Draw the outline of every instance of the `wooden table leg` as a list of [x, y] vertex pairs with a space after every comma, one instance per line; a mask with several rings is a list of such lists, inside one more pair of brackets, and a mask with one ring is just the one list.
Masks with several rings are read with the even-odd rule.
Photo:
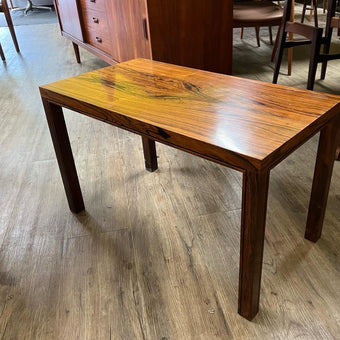
[[238, 311], [240, 315], [250, 320], [257, 314], [259, 307], [260, 290], [264, 240], [269, 178], [269, 170], [265, 171], [259, 171], [255, 170], [251, 171], [247, 170], [244, 174], [243, 179], [242, 217], [241, 224], [240, 264], [239, 281], [239, 302]]
[[338, 127], [336, 141], [336, 147], [337, 145], [336, 150], [335, 159], [339, 161], [340, 161], [340, 127]]
[[145, 166], [148, 171], [152, 172], [158, 169], [158, 167], [156, 151], [155, 141], [143, 136], [142, 137], [143, 149], [145, 161]]
[[69, 206], [72, 212], [77, 213], [85, 209], [83, 199], [75, 166], [70, 143], [64, 118], [62, 110], [60, 106], [51, 103], [44, 99], [43, 98], [43, 103], [48, 124], [54, 147], [62, 178]]
[[337, 146], [335, 142], [337, 137], [338, 127], [333, 124], [328, 124], [320, 133], [320, 137], [315, 167], [312, 187], [306, 227], [305, 234], [305, 238], [311, 241], [315, 242], [319, 239], [321, 235], [326, 208], [329, 190], [334, 163], [334, 157]]

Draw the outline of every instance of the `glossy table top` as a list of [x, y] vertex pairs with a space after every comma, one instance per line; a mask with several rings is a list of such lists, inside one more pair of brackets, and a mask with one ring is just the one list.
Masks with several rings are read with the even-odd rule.
[[[235, 155], [239, 155], [257, 167], [270, 163], [274, 164], [280, 153], [289, 151], [311, 136], [323, 125], [340, 112], [340, 97], [332, 95], [297, 89], [197, 70], [148, 60], [137, 59], [41, 86], [41, 95], [50, 101], [124, 128], [134, 131], [145, 132], [148, 126], [156, 127], [161, 131], [160, 136], [171, 144], [171, 138], [176, 135], [176, 140], [183, 138], [194, 143], [198, 141], [220, 150], [227, 150]], [[143, 125], [140, 131], [131, 121]]]

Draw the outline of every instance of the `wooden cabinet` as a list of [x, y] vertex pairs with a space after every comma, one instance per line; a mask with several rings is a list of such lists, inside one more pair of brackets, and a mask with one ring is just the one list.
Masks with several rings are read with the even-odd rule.
[[135, 58], [147, 58], [222, 73], [231, 74], [232, 56], [232, 0], [72, 0], [55, 0], [55, 5], [58, 15], [62, 34], [72, 40], [76, 48], [82, 46], [106, 61], [112, 64]]

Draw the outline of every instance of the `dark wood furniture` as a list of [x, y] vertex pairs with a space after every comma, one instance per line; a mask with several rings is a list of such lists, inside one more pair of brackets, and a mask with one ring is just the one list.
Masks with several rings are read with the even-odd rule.
[[[10, 12], [8, 7], [7, 0], [0, 0], [0, 12], [3, 12], [5, 16], [6, 21], [11, 34], [14, 45], [17, 52], [20, 52], [20, 50], [16, 35]], [[2, 52], [3, 58], [4, 56]]]
[[305, 237], [315, 243], [320, 237], [334, 161], [335, 146], [334, 141], [337, 130], [340, 126], [340, 98], [337, 96], [280, 86], [146, 60], [137, 59], [42, 86], [40, 90], [70, 209], [76, 213], [84, 210], [84, 204], [63, 115], [62, 107], [67, 108], [140, 135], [142, 136], [146, 167], [150, 172], [157, 169], [155, 141], [165, 144], [243, 172], [243, 187], [240, 258], [239, 291], [239, 314], [250, 320], [258, 313], [269, 177], [270, 170], [311, 137], [321, 130]]
[[257, 43], [258, 47], [260, 47], [260, 43], [259, 32], [261, 26], [269, 27], [270, 43], [273, 44], [272, 33], [271, 26], [279, 26], [281, 23], [283, 15], [283, 11], [281, 7], [269, 0], [263, 0], [259, 1], [256, 0], [252, 1], [234, 1], [233, 10], [233, 28], [241, 28], [241, 39], [243, 34], [243, 27], [255, 27]]
[[[333, 54], [329, 53], [330, 49], [333, 28], [340, 28], [340, 18], [335, 17], [336, 4], [337, 0], [329, 0], [327, 6], [327, 15], [325, 31], [325, 35], [321, 36], [323, 32], [322, 28], [318, 28], [313, 26], [297, 23], [290, 22], [290, 13], [292, 0], [286, 0], [283, 29], [281, 31], [279, 39], [279, 45], [273, 79], [273, 83], [277, 83], [280, 68], [284, 49], [301, 45], [310, 44], [311, 46], [309, 70], [307, 85], [307, 89], [313, 90], [318, 63], [322, 63], [321, 75], [321, 79], [324, 79], [326, 74], [327, 62], [331, 60], [340, 59], [340, 53]], [[287, 33], [292, 33], [300, 35], [306, 38], [306, 40], [292, 41], [287, 38]], [[321, 53], [321, 48], [323, 45], [323, 50]]]
[[59, 20], [62, 34], [73, 42], [77, 61], [80, 62], [79, 50], [78, 46], [85, 48], [112, 65], [113, 64], [139, 57], [147, 58], [222, 73], [231, 74], [232, 56], [232, 0], [161, 0], [55, 0], [55, 5]]
[[[313, 13], [314, 18], [314, 26], [317, 27], [318, 27], [318, 16], [317, 12], [318, 4], [318, 0], [304, 0], [301, 18], [301, 23], [305, 22], [304, 21], [306, 10], [309, 10], [310, 12], [310, 17], [311, 17]], [[325, 10], [324, 11], [325, 13]]]

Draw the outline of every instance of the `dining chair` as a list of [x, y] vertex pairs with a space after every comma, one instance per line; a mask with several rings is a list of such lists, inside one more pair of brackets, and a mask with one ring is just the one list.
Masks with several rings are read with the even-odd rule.
[[[318, 0], [304, 0], [302, 11], [301, 19], [301, 23], [305, 22], [304, 21], [306, 10], [309, 10], [310, 12], [310, 21], [313, 14], [314, 18], [314, 24], [317, 28], [318, 26], [318, 16], [317, 12], [318, 4]], [[325, 2], [324, 5], [325, 7]]]
[[[322, 64], [321, 79], [325, 78], [327, 66], [327, 62], [331, 60], [340, 59], [340, 54], [329, 54], [333, 28], [337, 28], [340, 29], [340, 18], [335, 16], [335, 13], [337, 0], [328, 0], [327, 5], [327, 14], [325, 30], [325, 36], [322, 35], [324, 29], [317, 27], [289, 21], [291, 10], [292, 0], [286, 0], [284, 9], [283, 22], [280, 28], [278, 53], [273, 78], [273, 83], [277, 83], [280, 68], [284, 49], [301, 45], [311, 44], [307, 88], [308, 90], [313, 90], [318, 62]], [[335, 159], [340, 161], [340, 128], [339, 130], [335, 142], [337, 146], [335, 157]], [[306, 39], [297, 41], [287, 39], [288, 33], [294, 33], [302, 36]], [[322, 45], [324, 50], [321, 52]]]
[[[340, 53], [332, 54], [331, 55], [330, 50], [333, 28], [340, 28], [340, 18], [335, 16], [336, 4], [337, 0], [329, 0], [327, 4], [327, 16], [324, 37], [322, 34], [324, 29], [300, 23], [293, 23], [289, 21], [289, 13], [291, 6], [292, 0], [286, 0], [285, 7], [283, 27], [280, 32], [277, 57], [273, 79], [273, 83], [277, 83], [280, 68], [284, 49], [286, 48], [309, 44], [311, 45], [307, 89], [313, 90], [318, 63], [322, 63], [321, 75], [321, 79], [325, 79], [327, 64], [330, 60], [340, 59]], [[303, 36], [306, 39], [301, 41], [291, 41], [287, 39], [287, 34], [289, 32]]]
[[241, 28], [241, 39], [243, 35], [243, 28], [248, 27], [255, 27], [257, 43], [258, 46], [260, 46], [260, 40], [259, 35], [260, 27], [269, 27], [270, 43], [273, 44], [272, 33], [271, 27], [280, 25], [283, 15], [283, 9], [278, 5], [269, 0], [262, 0], [258, 1], [234, 1], [233, 8], [233, 28]]
[[11, 15], [8, 7], [7, 0], [0, 0], [0, 12], [4, 13], [5, 17], [10, 33], [11, 34], [14, 45], [17, 52], [21, 52], [20, 51], [13, 24]]

